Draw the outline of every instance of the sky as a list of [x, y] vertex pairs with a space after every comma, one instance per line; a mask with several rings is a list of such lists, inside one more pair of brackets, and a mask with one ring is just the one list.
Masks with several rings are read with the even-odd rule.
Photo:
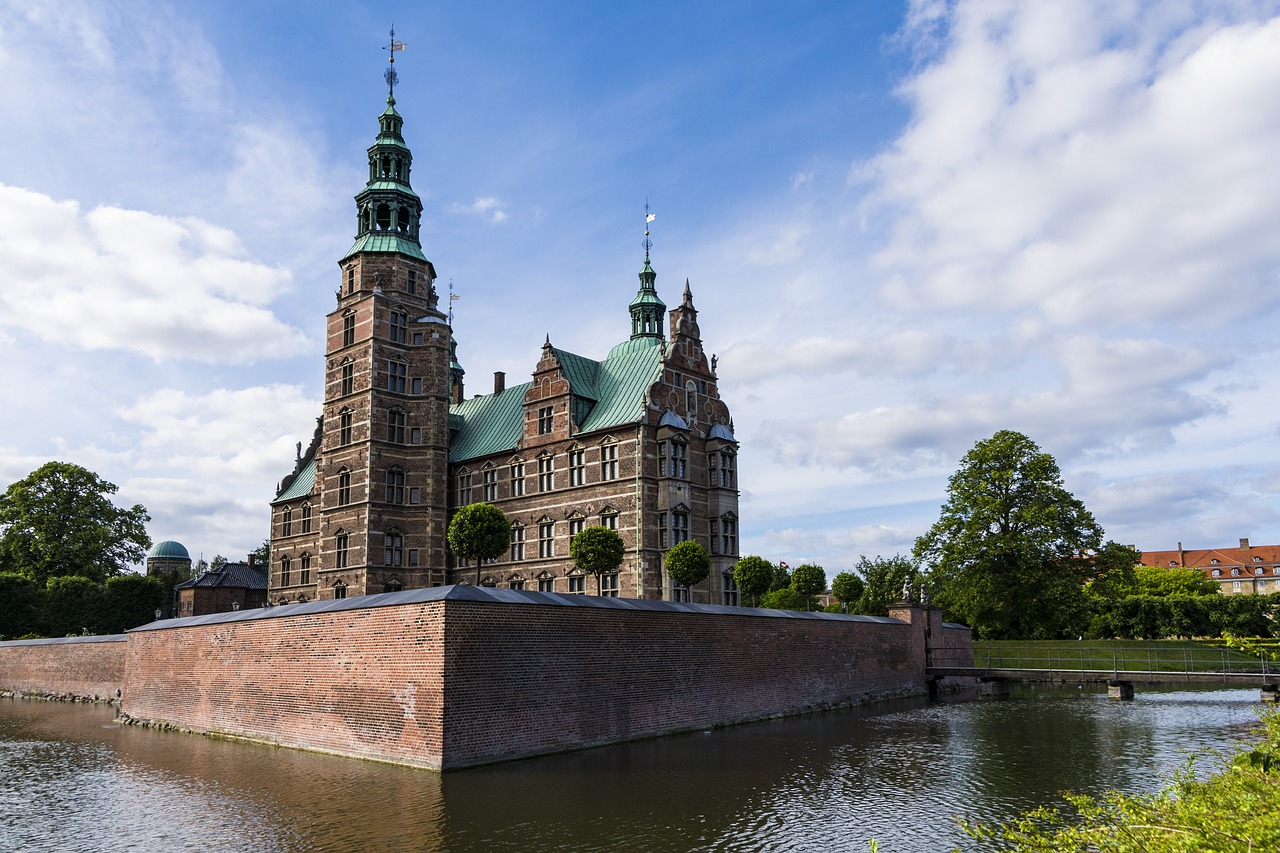
[[905, 2], [371, 3], [330, 0], [186, 3], [0, 0], [0, 483], [7, 486], [51, 459], [82, 464], [118, 486], [117, 503], [147, 507], [153, 540], [178, 539], [195, 555], [241, 557], [268, 537], [268, 503], [322, 410], [323, 325], [355, 227], [354, 204], [382, 108], [389, 27], [409, 46], [395, 62], [426, 254], [459, 295], [454, 327], [470, 393], [488, 391], [494, 370], [516, 383], [533, 371], [543, 341], [597, 359], [628, 336], [648, 203], [659, 294], [675, 305], [688, 278], [740, 444], [741, 552], [846, 571], [861, 557], [905, 553], [938, 517], [948, 479], [969, 447], [1003, 428], [1023, 432], [1060, 462], [1066, 487], [1084, 502], [1111, 539], [1150, 550], [1280, 542], [1280, 227], [1280, 2], [927, 0]]

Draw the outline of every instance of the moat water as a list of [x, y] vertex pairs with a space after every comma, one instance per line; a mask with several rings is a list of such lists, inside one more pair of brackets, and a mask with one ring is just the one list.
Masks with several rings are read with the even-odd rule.
[[867, 851], [867, 839], [878, 839], [882, 851], [943, 851], [968, 846], [954, 819], [999, 821], [1056, 798], [1063, 789], [1094, 793], [1111, 786], [1136, 793], [1156, 788], [1159, 774], [1184, 765], [1189, 751], [1201, 753], [1197, 768], [1212, 768], [1208, 750], [1228, 748], [1257, 724], [1258, 690], [1141, 691], [1133, 702], [1110, 700], [1096, 689], [1027, 689], [1006, 698], [936, 704], [910, 703], [803, 717], [554, 756], [446, 774], [249, 744], [115, 725], [111, 707], [0, 699], [0, 850], [9, 851], [813, 851]]

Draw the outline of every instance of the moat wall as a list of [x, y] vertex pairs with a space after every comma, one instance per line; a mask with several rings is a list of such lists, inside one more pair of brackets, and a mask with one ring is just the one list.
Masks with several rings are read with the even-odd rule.
[[130, 632], [124, 651], [122, 718], [139, 722], [438, 769], [447, 769], [925, 693], [926, 616], [932, 645], [964, 647], [969, 631], [943, 625], [936, 611], [907, 606], [894, 611], [895, 618], [858, 617], [458, 587], [439, 588], [158, 622]]
[[115, 635], [0, 642], [0, 690], [26, 695], [94, 701], [111, 701], [119, 698], [125, 682], [126, 635]]

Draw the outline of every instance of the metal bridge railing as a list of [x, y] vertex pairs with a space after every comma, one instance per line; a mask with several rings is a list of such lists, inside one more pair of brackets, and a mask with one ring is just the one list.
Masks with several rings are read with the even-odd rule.
[[1178, 674], [1214, 675], [1218, 674], [1266, 676], [1280, 672], [1280, 664], [1249, 657], [1237, 651], [1225, 648], [1187, 646], [1167, 649], [1083, 646], [1077, 645], [1020, 647], [1011, 649], [984, 648], [979, 644], [970, 663], [967, 655], [955, 649], [934, 649], [929, 666], [942, 668], [951, 667], [1016, 670], [1042, 670], [1047, 672], [1080, 673], [1121, 672], [1173, 675]]

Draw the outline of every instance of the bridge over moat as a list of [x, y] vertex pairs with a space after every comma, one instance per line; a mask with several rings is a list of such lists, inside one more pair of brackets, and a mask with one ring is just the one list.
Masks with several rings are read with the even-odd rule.
[[926, 671], [931, 678], [966, 677], [979, 679], [989, 693], [1004, 694], [1010, 681], [1078, 683], [1108, 683], [1110, 695], [1117, 698], [1133, 698], [1133, 684], [1166, 685], [1195, 684], [1209, 685], [1256, 686], [1260, 688], [1262, 701], [1275, 702], [1280, 685], [1280, 664], [1249, 657], [1231, 649], [1207, 647], [1185, 647], [1165, 649], [1117, 647], [1113, 649], [1066, 645], [1062, 646], [1037, 646], [1010, 653], [999, 650], [978, 650], [971, 662], [950, 660], [942, 653], [932, 655]]

